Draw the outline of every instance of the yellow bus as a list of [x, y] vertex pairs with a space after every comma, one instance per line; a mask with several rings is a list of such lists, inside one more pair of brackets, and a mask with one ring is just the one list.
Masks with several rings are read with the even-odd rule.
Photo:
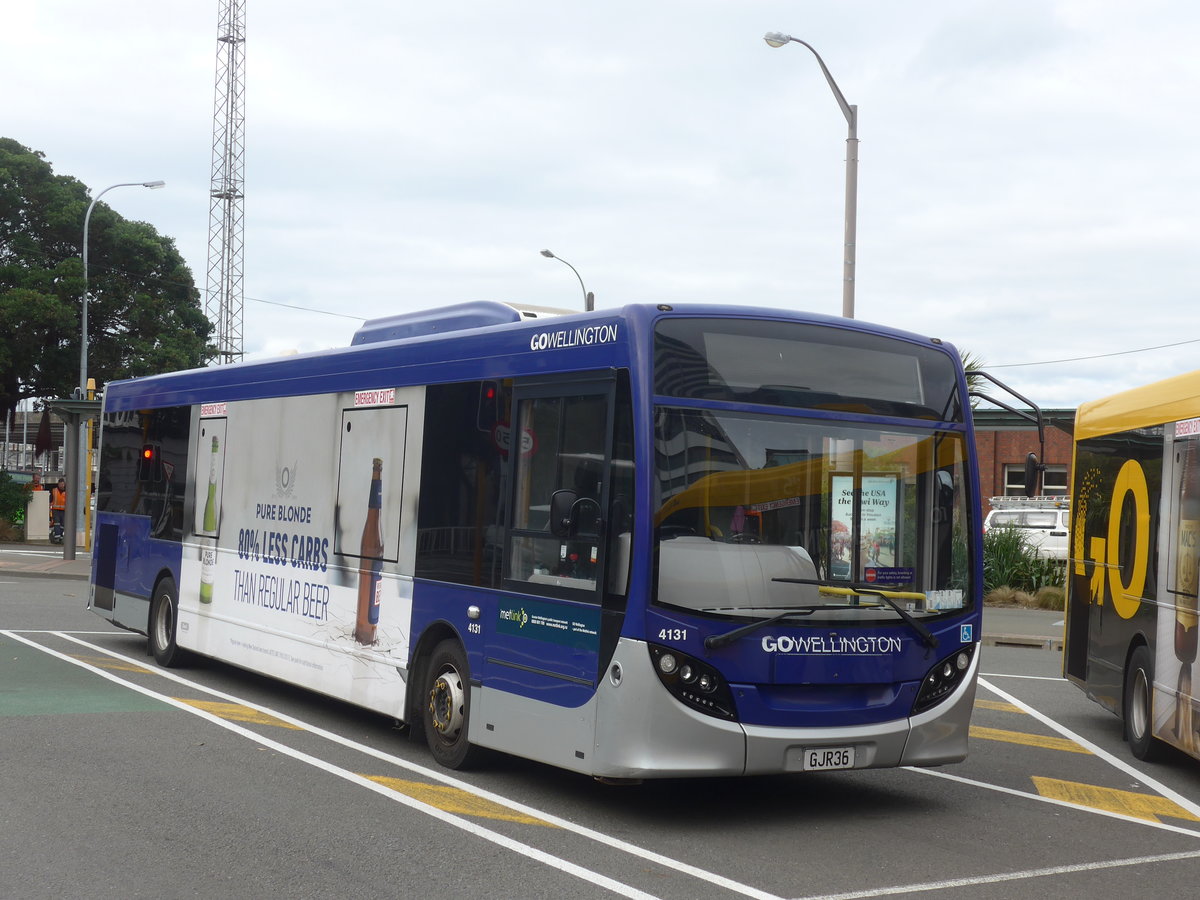
[[1198, 552], [1200, 548], [1200, 370], [1088, 403], [1079, 408], [1075, 422], [1071, 537], [1063, 674], [1094, 700], [1123, 718], [1126, 737], [1136, 758], [1151, 760], [1168, 744], [1200, 759], [1200, 699], [1196, 692]]

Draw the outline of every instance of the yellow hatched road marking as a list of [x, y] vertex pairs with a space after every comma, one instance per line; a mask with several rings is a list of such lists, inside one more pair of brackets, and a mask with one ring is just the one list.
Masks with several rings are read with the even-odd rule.
[[1090, 754], [1090, 751], [1067, 739], [977, 726], [971, 725], [969, 734], [972, 738], [997, 741], [1084, 754]]
[[303, 730], [298, 726], [294, 725], [270, 715], [240, 704], [184, 698], [172, 698], [188, 705], [228, 720], [256, 724], [270, 725], [295, 730]]
[[1150, 821], [1160, 822], [1162, 816], [1196, 822], [1200, 822], [1199, 818], [1165, 797], [1100, 787], [1084, 784], [1034, 776], [1032, 779], [1040, 795], [1048, 798]]
[[976, 708], [1007, 712], [1025, 714], [1027, 713], [1015, 705], [1007, 702], [982, 699], [977, 698], [974, 702]]
[[148, 673], [152, 670], [128, 661], [107, 656], [95, 656], [80, 654], [71, 654], [72, 658], [96, 667], [120, 671], [140, 673]]
[[364, 774], [363, 776], [381, 785], [443, 811], [458, 814], [547, 827], [558, 827], [547, 822], [518, 812], [460, 789], [453, 787]]

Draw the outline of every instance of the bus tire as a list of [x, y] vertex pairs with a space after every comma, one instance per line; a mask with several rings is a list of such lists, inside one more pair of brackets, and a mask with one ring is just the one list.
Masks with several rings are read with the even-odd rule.
[[178, 667], [185, 661], [186, 653], [177, 646], [176, 639], [178, 619], [178, 594], [173, 578], [165, 577], [157, 583], [152, 598], [148, 634], [149, 645], [152, 654], [159, 665], [168, 668]]
[[469, 672], [465, 651], [456, 639], [446, 639], [437, 644], [432, 652], [426, 672], [422, 722], [427, 744], [436, 761], [447, 768], [466, 769], [478, 760], [479, 750], [468, 742], [470, 706]]
[[1123, 707], [1126, 739], [1134, 756], [1139, 760], [1151, 761], [1159, 757], [1164, 745], [1153, 736], [1153, 695], [1154, 661], [1150, 650], [1143, 644], [1134, 650], [1126, 671], [1123, 695]]

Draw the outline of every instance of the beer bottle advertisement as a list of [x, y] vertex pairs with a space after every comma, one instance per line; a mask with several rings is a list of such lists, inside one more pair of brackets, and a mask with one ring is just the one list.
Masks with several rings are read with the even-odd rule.
[[182, 557], [179, 632], [181, 646], [302, 683], [373, 707], [395, 701], [405, 676], [412, 605], [412, 573], [418, 535], [403, 521], [406, 451], [420, 444], [411, 437], [407, 409], [421, 394], [376, 390], [366, 397], [345, 393], [277, 399], [202, 403], [191, 447], [192, 467], [189, 551]]
[[382, 493], [382, 460], [376, 456], [372, 462], [367, 511], [361, 539], [355, 638], [360, 644], [369, 645], [374, 643], [379, 620], [384, 545], [381, 521]]
[[1193, 667], [1197, 654], [1198, 592], [1200, 588], [1200, 442], [1193, 438], [1186, 441], [1180, 454], [1182, 467], [1180, 490], [1175, 589], [1173, 599], [1175, 605], [1174, 626], [1174, 654], [1180, 665], [1176, 686], [1174, 729], [1176, 737], [1185, 747], [1192, 747], [1196, 725], [1190, 698], [1193, 686]]
[[211, 604], [213, 597], [213, 585], [216, 563], [216, 539], [210, 535], [216, 535], [219, 515], [217, 495], [217, 485], [219, 466], [219, 439], [215, 434], [212, 438], [207, 492], [203, 513], [202, 526], [204, 534], [211, 536], [201, 539], [201, 565], [199, 599], [202, 604]]
[[1175, 656], [1181, 663], [1192, 663], [1197, 657], [1197, 592], [1200, 587], [1200, 455], [1196, 440], [1188, 440], [1183, 451], [1178, 534], [1175, 603]]

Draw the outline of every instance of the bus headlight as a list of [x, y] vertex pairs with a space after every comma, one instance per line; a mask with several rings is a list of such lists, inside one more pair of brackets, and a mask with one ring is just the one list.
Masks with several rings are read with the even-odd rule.
[[945, 699], [964, 679], [969, 668], [975, 645], [971, 644], [959, 648], [954, 654], [941, 660], [931, 668], [924, 678], [913, 705], [912, 713], [918, 713], [928, 709]]
[[711, 666], [677, 650], [650, 644], [649, 648], [655, 670], [661, 682], [675, 698], [690, 708], [715, 717], [731, 720], [737, 719], [732, 693], [725, 679]]

